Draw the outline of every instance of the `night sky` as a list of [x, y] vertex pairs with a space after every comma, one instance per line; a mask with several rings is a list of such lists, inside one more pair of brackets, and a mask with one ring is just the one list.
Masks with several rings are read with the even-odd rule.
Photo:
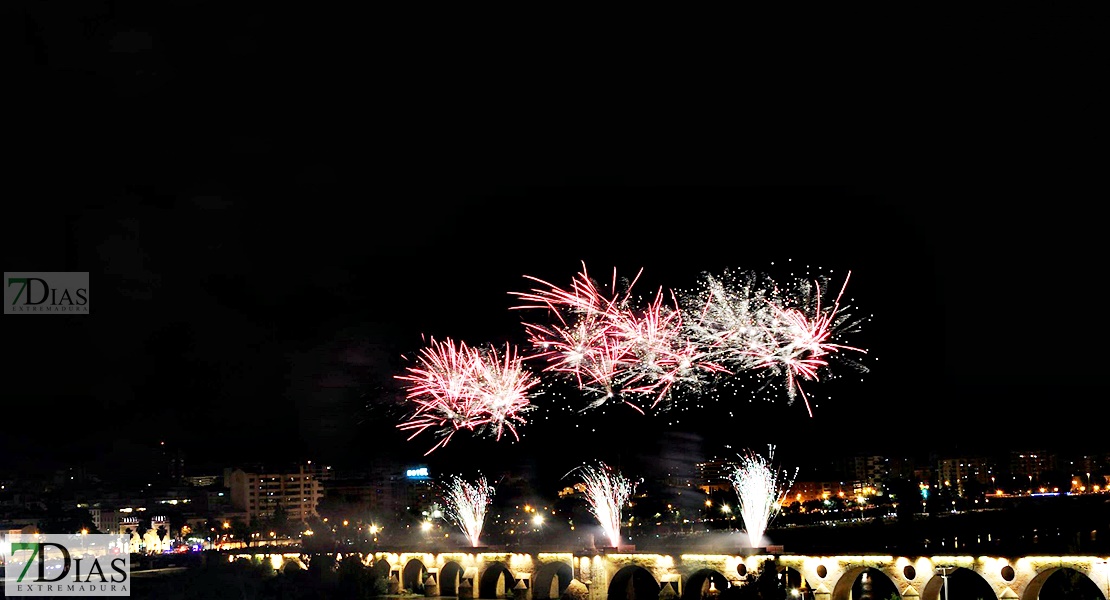
[[[784, 458], [841, 450], [885, 452], [1080, 444], [1096, 435], [1104, 397], [1100, 386], [1103, 228], [1095, 208], [1106, 198], [1095, 155], [1081, 150], [1092, 134], [1082, 65], [1054, 63], [1037, 51], [1044, 46], [1079, 57], [1094, 44], [1057, 21], [1004, 32], [1022, 59], [995, 64], [984, 81], [970, 60], [947, 72], [941, 88], [893, 79], [876, 92], [839, 77], [794, 90], [746, 69], [741, 91], [709, 82], [710, 70], [637, 66], [550, 50], [526, 56], [478, 43], [473, 63], [439, 45], [392, 47], [338, 15], [285, 14], [269, 8], [214, 15], [208, 2], [179, 2], [155, 12], [123, 2], [57, 5], [9, 5], [24, 18], [8, 25], [21, 50], [22, 116], [4, 213], [4, 271], [90, 271], [93, 308], [88, 316], [2, 316], [6, 453], [12, 465], [96, 454], [124, 469], [129, 449], [165, 441], [199, 465], [312, 458], [351, 465], [392, 451], [403, 461], [475, 465], [531, 459], [567, 468], [584, 458], [642, 462], [776, 445]], [[427, 459], [428, 433], [407, 443], [395, 427], [402, 412], [397, 376], [427, 335], [483, 343], [523, 342], [520, 312], [509, 310], [529, 274], [565, 287], [584, 263], [600, 279], [643, 272], [637, 291], [690, 287], [702, 272], [751, 269], [781, 277], [818, 268], [851, 277], [846, 293], [855, 315], [870, 317], [854, 340], [868, 349], [868, 373], [808, 384], [818, 403], [811, 419], [801, 403], [736, 400], [696, 411], [646, 417], [615, 407], [602, 414], [559, 411], [528, 423], [521, 443], [461, 436]], [[1004, 94], [1019, 75], [1041, 74], [1056, 93]], [[64, 441], [44, 444], [44, 431]]]

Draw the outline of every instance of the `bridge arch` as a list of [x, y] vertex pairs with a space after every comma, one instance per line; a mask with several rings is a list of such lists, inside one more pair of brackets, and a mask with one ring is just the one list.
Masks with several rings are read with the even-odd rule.
[[400, 578], [402, 590], [410, 590], [415, 593], [422, 593], [424, 588], [424, 583], [428, 572], [427, 567], [422, 560], [415, 558], [411, 558], [404, 566]]
[[629, 565], [621, 568], [611, 577], [607, 592], [607, 600], [658, 600], [661, 585], [650, 571], [643, 566], [635, 565]]
[[1100, 586], [1087, 574], [1072, 568], [1061, 566], [1040, 571], [1037, 575], [1032, 578], [1026, 588], [1020, 600], [1036, 600], [1041, 597], [1042, 591], [1050, 580], [1056, 581], [1059, 585], [1053, 586], [1055, 588], [1073, 591], [1075, 597], [1091, 597], [1096, 598], [1100, 596], [1107, 597], [1108, 593], [1106, 589]]
[[706, 568], [702, 568], [688, 575], [685, 582], [681, 596], [681, 600], [700, 600], [708, 594], [712, 588], [721, 593], [730, 586], [729, 581], [725, 575], [715, 570]]
[[894, 596], [902, 597], [897, 586], [888, 573], [881, 569], [869, 566], [847, 570], [838, 582], [832, 598], [838, 598], [837, 594], [844, 590], [849, 590], [849, 596], [839, 597], [843, 600], [887, 600]]
[[490, 600], [509, 597], [513, 594], [512, 590], [516, 582], [516, 577], [505, 563], [497, 561], [487, 563], [480, 575], [477, 598]]
[[438, 576], [439, 592], [441, 596], [457, 596], [460, 582], [465, 569], [458, 562], [451, 560], [447, 560], [439, 570]]
[[547, 600], [560, 598], [573, 579], [573, 569], [569, 564], [562, 562], [551, 562], [541, 564], [532, 577], [532, 600]]
[[281, 572], [285, 572], [290, 565], [294, 565], [301, 570], [307, 570], [307, 565], [301, 556], [296, 556], [287, 554], [283, 556], [280, 565]]
[[[998, 593], [982, 575], [974, 570], [962, 567], [956, 567], [948, 576], [949, 594], [954, 598], [968, 598], [972, 600], [999, 600]], [[943, 593], [944, 587], [944, 577], [938, 574], [934, 574], [925, 585], [921, 596], [921, 600], [948, 600]]]
[[[799, 590], [798, 597], [802, 599], [809, 598], [813, 598], [813, 583], [807, 580], [804, 573], [792, 566], [782, 566], [780, 572], [780, 576], [785, 586], [786, 590]], [[743, 577], [747, 576], [747, 568], [741, 563], [737, 569], [738, 573]]]
[[371, 562], [369, 567], [373, 576], [381, 577], [383, 581], [388, 581], [392, 570], [390, 563], [385, 559], [376, 559]]

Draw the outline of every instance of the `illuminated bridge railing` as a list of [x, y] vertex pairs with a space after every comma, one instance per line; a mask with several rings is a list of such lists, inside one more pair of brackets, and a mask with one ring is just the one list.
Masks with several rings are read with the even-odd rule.
[[[312, 561], [338, 561], [352, 556], [389, 581], [390, 591], [479, 599], [553, 600], [567, 595], [595, 600], [651, 600], [671, 593], [684, 600], [699, 600], [770, 577], [792, 597], [804, 600], [851, 600], [866, 597], [884, 600], [894, 597], [909, 600], [1037, 600], [1045, 586], [1057, 574], [1087, 591], [1085, 597], [1110, 599], [1110, 556], [1058, 555], [1007, 557], [953, 554], [924, 556], [864, 555], [816, 556], [766, 552], [766, 548], [731, 554], [691, 552], [650, 553], [618, 548], [583, 551], [516, 552], [496, 549], [436, 551], [378, 551], [367, 554], [299, 554], [291, 552], [228, 552], [225, 560], [270, 560], [275, 567], [294, 561], [306, 569]], [[951, 595], [942, 594], [946, 584]]]

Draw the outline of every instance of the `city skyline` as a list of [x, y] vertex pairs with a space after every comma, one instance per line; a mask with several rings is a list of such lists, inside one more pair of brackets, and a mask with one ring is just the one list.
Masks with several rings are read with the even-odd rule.
[[[26, 463], [12, 462], [0, 469], [0, 478], [24, 491], [39, 490], [39, 486], [83, 495], [121, 492], [159, 495], [201, 481], [223, 482], [235, 470], [262, 473], [296, 471], [299, 467], [324, 472], [337, 479], [371, 479], [404, 480], [417, 471], [434, 480], [459, 476], [529, 481], [532, 487], [551, 493], [572, 484], [577, 467], [599, 462], [595, 455], [562, 456], [541, 460], [528, 456], [507, 456], [490, 461], [453, 460], [445, 453], [422, 456], [416, 453], [380, 454], [358, 460], [344, 459], [334, 462], [307, 459], [287, 460], [271, 456], [268, 460], [252, 461], [229, 459], [222, 461], [200, 460], [186, 448], [158, 444], [150, 446], [133, 445], [115, 450], [127, 456], [69, 462], [59, 461], [29, 469]], [[818, 455], [782, 456], [777, 449], [765, 448], [753, 454], [775, 456], [767, 465], [784, 473], [797, 472], [800, 480], [827, 479], [867, 479], [875, 475], [851, 474], [859, 469], [889, 471], [900, 478], [928, 478], [925, 473], [958, 465], [995, 475], [1005, 475], [1018, 463], [1018, 470], [1029, 470], [1027, 463], [1037, 465], [1034, 470], [1050, 473], [1052, 479], [1104, 477], [1110, 460], [1110, 445], [1084, 448], [1049, 446], [984, 450], [953, 447], [946, 450], [914, 453], [831, 452]], [[677, 443], [666, 452], [612, 454], [602, 460], [633, 480], [701, 479], [703, 469], [736, 468], [750, 453], [728, 448], [714, 454], [692, 445], [690, 440], [671, 439]], [[127, 463], [128, 471], [116, 470], [119, 464]]]
[[[76, 476], [79, 489], [109, 491], [114, 488], [141, 489], [151, 485], [162, 490], [178, 485], [185, 478], [220, 478], [236, 468], [265, 472], [287, 469], [298, 464], [325, 465], [340, 477], [361, 477], [368, 473], [392, 473], [392, 477], [403, 477], [406, 471], [425, 467], [435, 477], [451, 475], [476, 476], [480, 474], [505, 475], [539, 481], [553, 489], [562, 487], [571, 480], [570, 473], [581, 464], [596, 461], [599, 455], [588, 453], [552, 457], [542, 460], [529, 456], [507, 456], [494, 460], [453, 459], [447, 454], [423, 456], [415, 452], [340, 459], [336, 462], [309, 459], [287, 460], [272, 456], [267, 460], [216, 460], [188, 453], [188, 449], [131, 445], [115, 448], [112, 455], [84, 457], [80, 460], [62, 458], [47, 462], [33, 463], [13, 461], [0, 470], [0, 478], [12, 481], [53, 481]], [[1009, 450], [998, 448], [989, 451], [957, 448], [913, 454], [900, 453], [846, 452], [815, 455], [783, 455], [777, 449], [774, 463], [785, 471], [797, 469], [808, 476], [836, 471], [844, 465], [861, 460], [882, 459], [894, 465], [912, 465], [928, 469], [942, 462], [961, 461], [986, 462], [1004, 469], [1015, 454], [1048, 457], [1068, 474], [1083, 473], [1086, 461], [1097, 465], [1110, 456], [1110, 447], [1027, 446]], [[740, 453], [734, 447], [711, 453], [690, 444], [690, 440], [677, 440], [668, 451], [609, 453], [604, 458], [631, 477], [692, 477], [701, 462], [736, 462]], [[1101, 471], [1087, 466], [1086, 471]]]

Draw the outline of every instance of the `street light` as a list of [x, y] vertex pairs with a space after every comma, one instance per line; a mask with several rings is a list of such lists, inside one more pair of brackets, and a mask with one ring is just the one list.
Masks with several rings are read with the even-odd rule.
[[948, 578], [952, 571], [958, 567], [952, 566], [938, 566], [934, 568], [935, 573], [943, 578], [943, 584], [944, 600], [950, 600], [948, 586]]

